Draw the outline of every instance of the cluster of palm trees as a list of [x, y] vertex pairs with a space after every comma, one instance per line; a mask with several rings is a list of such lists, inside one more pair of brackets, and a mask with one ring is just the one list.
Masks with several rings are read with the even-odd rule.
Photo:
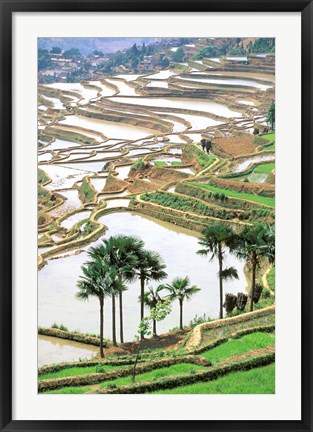
[[78, 289], [77, 298], [83, 300], [87, 300], [93, 296], [99, 298], [100, 308], [100, 354], [103, 358], [103, 312], [104, 298], [110, 297], [112, 305], [112, 341], [114, 346], [117, 346], [116, 329], [116, 299], [119, 299], [120, 342], [124, 343], [123, 328], [123, 292], [127, 289], [126, 284], [139, 278], [141, 297], [140, 315], [141, 321], [144, 317], [144, 291], [146, 282], [150, 280], [159, 281], [166, 278], [165, 265], [160, 255], [156, 252], [145, 249], [143, 241], [133, 236], [117, 235], [103, 240], [100, 245], [90, 248], [88, 255], [90, 259], [81, 268], [83, 274], [77, 282]]
[[[167, 276], [166, 267], [161, 257], [157, 252], [145, 249], [145, 243], [140, 239], [134, 236], [118, 235], [103, 240], [101, 244], [91, 248], [88, 252], [89, 260], [81, 267], [82, 273], [77, 284], [78, 288], [77, 299], [87, 300], [92, 296], [97, 297], [100, 305], [100, 356], [104, 356], [103, 345], [104, 299], [110, 297], [112, 309], [112, 338], [113, 346], [117, 346], [116, 327], [116, 302], [118, 298], [119, 313], [120, 342], [124, 343], [123, 328], [123, 293], [127, 288], [127, 284], [136, 280], [140, 280], [140, 322], [144, 317], [144, 305], [154, 309], [157, 303], [166, 299], [179, 301], [180, 316], [179, 321], [180, 329], [183, 329], [183, 307], [184, 301], [189, 299], [201, 289], [191, 284], [188, 276], [174, 279], [171, 284], [161, 284], [154, 289], [150, 286], [146, 292], [145, 287], [148, 281], [163, 281]], [[256, 279], [256, 271], [262, 259], [266, 257], [272, 264], [275, 259], [275, 236], [273, 227], [269, 225], [257, 225], [244, 228], [240, 233], [236, 233], [230, 226], [223, 223], [217, 223], [204, 228], [202, 238], [198, 241], [202, 248], [197, 252], [205, 256], [210, 255], [210, 260], [217, 258], [219, 264], [220, 318], [223, 318], [223, 281], [238, 277], [237, 269], [231, 267], [225, 268], [224, 263], [226, 250], [247, 261], [251, 268], [252, 277], [250, 310], [253, 310], [253, 302]], [[156, 335], [156, 322], [153, 321], [153, 334]], [[166, 290], [166, 296], [162, 298], [160, 292]]]
[[[158, 303], [167, 300], [173, 301], [178, 300], [179, 304], [179, 326], [180, 330], [183, 330], [183, 305], [185, 301], [190, 299], [194, 295], [201, 290], [196, 286], [191, 284], [188, 276], [182, 278], [177, 277], [169, 284], [162, 284], [157, 286], [155, 290], [151, 285], [144, 294], [144, 304], [148, 306], [151, 309], [155, 308]], [[156, 327], [156, 322], [157, 321], [153, 320], [153, 336], [157, 336]], [[166, 296], [161, 297], [160, 293], [166, 291]], [[141, 295], [138, 300], [141, 301]]]
[[228, 251], [241, 259], [246, 261], [251, 271], [250, 309], [253, 312], [253, 307], [257, 273], [256, 272], [262, 260], [266, 258], [271, 265], [275, 262], [275, 233], [273, 225], [265, 224], [259, 224], [251, 226], [247, 226], [239, 232], [235, 232], [231, 226], [223, 223], [216, 223], [205, 227], [202, 233], [202, 237], [199, 242], [202, 247], [197, 253], [204, 256], [210, 256], [210, 260], [217, 258], [219, 266], [218, 275], [219, 279], [220, 307], [219, 318], [223, 319], [223, 281], [235, 278], [238, 279], [238, 275], [237, 270], [233, 267], [224, 268], [225, 253]]

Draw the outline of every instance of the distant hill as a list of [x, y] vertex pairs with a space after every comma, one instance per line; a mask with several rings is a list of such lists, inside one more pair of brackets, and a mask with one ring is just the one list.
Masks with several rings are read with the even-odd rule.
[[146, 45], [156, 42], [160, 38], [146, 38], [142, 37], [126, 38], [83, 38], [85, 37], [77, 38], [50, 38], [38, 38], [38, 47], [44, 49], [50, 50], [53, 46], [58, 46], [63, 50], [67, 50], [71, 48], [78, 48], [82, 54], [86, 56], [90, 53], [95, 50], [99, 50], [105, 53], [111, 53], [128, 48], [134, 44], [141, 45], [145, 42]]

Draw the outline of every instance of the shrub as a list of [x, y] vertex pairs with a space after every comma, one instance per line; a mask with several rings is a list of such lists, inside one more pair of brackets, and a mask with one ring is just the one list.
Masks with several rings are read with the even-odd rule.
[[59, 330], [68, 332], [69, 331], [67, 327], [62, 324], [62, 322], [59, 326], [57, 323], [53, 323], [51, 327], [56, 329], [60, 329]]
[[142, 159], [137, 160], [131, 167], [131, 170], [135, 171], [136, 170], [144, 167], [145, 164], [144, 163]]
[[190, 321], [189, 326], [189, 327], [193, 328], [197, 326], [198, 325], [202, 324], [202, 323], [211, 321], [211, 319], [205, 314], [202, 316], [195, 315], [195, 317]]

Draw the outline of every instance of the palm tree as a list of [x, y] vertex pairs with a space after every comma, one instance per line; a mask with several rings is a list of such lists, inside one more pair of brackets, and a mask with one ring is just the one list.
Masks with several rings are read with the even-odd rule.
[[140, 280], [140, 287], [141, 285], [140, 294], [141, 303], [140, 312], [140, 318], [142, 322], [144, 315], [144, 301], [145, 287], [145, 283], [150, 280], [159, 281], [166, 278], [167, 274], [164, 270], [166, 267], [161, 257], [157, 252], [146, 250], [140, 250], [137, 255], [138, 261], [135, 270], [137, 276]]
[[250, 305], [250, 311], [253, 311], [253, 306], [256, 282], [256, 272], [262, 258], [267, 258], [270, 263], [274, 263], [275, 259], [275, 234], [273, 225], [265, 224], [259, 224], [251, 227], [245, 227], [238, 237], [238, 244], [236, 253], [239, 258], [245, 259], [250, 266], [252, 274], [251, 281], [251, 289], [250, 294], [251, 298]]
[[204, 247], [204, 248], [197, 251], [197, 253], [204, 256], [211, 255], [210, 260], [211, 261], [216, 258], [218, 259], [219, 267], [218, 278], [219, 276], [220, 305], [219, 319], [223, 319], [223, 279], [228, 278], [238, 278], [237, 270], [232, 267], [228, 269], [223, 269], [224, 256], [227, 248], [231, 251], [235, 249], [235, 234], [233, 230], [230, 226], [223, 223], [217, 223], [215, 224], [206, 226], [202, 233], [203, 237], [199, 240], [199, 244]]
[[[151, 309], [155, 308], [158, 302], [162, 301], [162, 299], [160, 296], [160, 292], [165, 289], [165, 285], [161, 284], [155, 289], [152, 286], [148, 287], [148, 292], [147, 290], [144, 294], [144, 304], [150, 308]], [[156, 320], [154, 319], [152, 320], [153, 324], [153, 336], [157, 336], [156, 327]], [[139, 300], [141, 303], [141, 298], [139, 295]]]
[[[99, 256], [103, 258], [107, 257], [110, 263], [118, 269], [119, 275], [122, 281], [127, 282], [133, 281], [136, 276], [134, 268], [137, 262], [137, 256], [144, 246], [144, 242], [134, 236], [118, 235], [116, 236], [112, 236], [108, 239], [104, 239], [102, 244], [96, 247], [90, 248], [90, 254], [92, 257]], [[122, 344], [124, 342], [123, 333], [123, 288], [117, 294], [119, 298], [119, 310], [120, 332], [120, 340]], [[111, 297], [114, 304], [115, 302], [115, 298]]]
[[88, 262], [84, 264], [81, 268], [83, 274], [77, 282], [77, 286], [79, 290], [75, 297], [81, 300], [89, 300], [89, 297], [96, 297], [99, 299], [100, 307], [100, 355], [102, 359], [104, 357], [103, 348], [103, 328], [104, 316], [103, 312], [104, 308], [104, 298], [108, 295], [110, 291], [111, 281], [109, 273], [110, 269], [106, 262], [105, 266], [99, 259], [95, 259], [94, 261]]
[[195, 294], [201, 290], [196, 285], [190, 286], [190, 281], [187, 275], [185, 278], [175, 278], [171, 284], [166, 284], [165, 287], [169, 292], [169, 296], [171, 300], [178, 300], [180, 309], [180, 329], [183, 330], [183, 304], [184, 300], [188, 300]]

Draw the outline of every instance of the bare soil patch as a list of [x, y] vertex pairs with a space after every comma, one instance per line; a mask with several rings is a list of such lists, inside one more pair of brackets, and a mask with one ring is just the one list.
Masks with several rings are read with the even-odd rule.
[[[171, 350], [175, 348], [179, 342], [183, 340], [190, 329], [186, 329], [182, 331], [181, 330], [164, 334], [159, 336], [153, 337], [148, 339], [144, 339], [141, 343], [141, 350], [152, 349], [158, 349]], [[104, 351], [105, 356], [134, 354], [137, 353], [138, 345], [137, 341], [131, 342], [122, 344], [117, 347], [109, 348]]]
[[255, 152], [258, 146], [253, 143], [253, 136], [245, 135], [247, 136], [238, 136], [226, 137], [218, 138], [214, 139], [213, 145], [215, 150], [222, 154], [226, 156], [234, 157]]

